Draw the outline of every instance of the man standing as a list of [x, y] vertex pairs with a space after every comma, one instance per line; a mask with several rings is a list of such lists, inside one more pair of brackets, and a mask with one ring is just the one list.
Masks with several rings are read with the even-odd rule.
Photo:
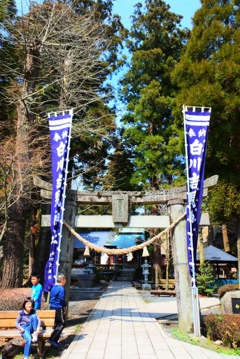
[[64, 285], [66, 284], [66, 279], [64, 275], [63, 274], [59, 274], [57, 278], [57, 282], [52, 288], [50, 294], [50, 309], [56, 311], [55, 314], [55, 320], [54, 329], [49, 339], [49, 343], [55, 347], [59, 347], [63, 345], [57, 341], [59, 340], [59, 339], [65, 325], [65, 312], [66, 308], [65, 291]]

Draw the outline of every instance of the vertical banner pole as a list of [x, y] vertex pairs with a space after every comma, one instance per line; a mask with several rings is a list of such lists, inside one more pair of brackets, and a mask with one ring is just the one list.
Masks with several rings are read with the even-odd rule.
[[[191, 265], [192, 273], [191, 272], [192, 285], [191, 289], [192, 297], [192, 306], [193, 318], [194, 330], [194, 334], [197, 338], [201, 336], [200, 321], [200, 311], [199, 304], [198, 289], [196, 285], [196, 280], [195, 263], [192, 262], [188, 264]], [[185, 142], [186, 169], [187, 175], [186, 174], [187, 180], [187, 198], [190, 198], [190, 193], [189, 170], [189, 160], [187, 147], [188, 147], [187, 135], [186, 122], [186, 110], [183, 105], [184, 128]], [[194, 257], [193, 233], [192, 227], [192, 223], [190, 220], [189, 224], [188, 241], [188, 253], [190, 250], [190, 258], [193, 259]], [[187, 204], [188, 208], [188, 214], [189, 218], [192, 218], [192, 214], [191, 205], [190, 207], [188, 202]]]
[[[66, 163], [64, 173], [64, 181], [63, 190], [61, 206], [62, 204], [62, 210], [65, 211], [65, 205], [66, 193], [67, 183], [68, 169], [69, 157], [70, 151], [71, 133], [72, 125], [73, 109], [72, 109], [68, 111], [68, 113], [71, 119], [71, 122], [68, 133], [68, 138], [66, 150], [66, 154], [65, 163]], [[63, 214], [61, 217], [59, 235], [59, 248], [61, 248], [62, 231], [63, 225], [63, 221], [64, 211]], [[60, 249], [57, 253], [57, 262], [58, 264], [56, 270], [56, 280], [57, 278], [59, 266], [60, 252]], [[64, 115], [65, 115], [64, 111], [63, 114]]]
[[198, 290], [196, 279], [196, 255], [198, 234], [198, 230], [200, 221], [204, 176], [208, 131], [211, 110], [212, 109], [200, 106], [183, 106], [184, 127], [185, 145], [186, 160], [187, 182], [187, 216], [186, 225], [187, 241], [188, 263], [191, 280], [194, 332], [196, 337], [201, 337], [200, 322], [200, 312]]
[[51, 214], [51, 241], [49, 258], [45, 268], [44, 281], [43, 292], [49, 292], [56, 281], [58, 273], [61, 245], [63, 219], [65, 207], [65, 203], [67, 182], [68, 166], [70, 149], [71, 131], [72, 125], [73, 109], [59, 113], [48, 113], [49, 122], [51, 147], [52, 163], [52, 191]]

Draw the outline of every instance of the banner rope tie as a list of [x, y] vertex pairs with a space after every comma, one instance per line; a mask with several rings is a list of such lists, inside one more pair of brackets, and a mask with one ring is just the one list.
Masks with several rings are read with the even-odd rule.
[[99, 253], [105, 253], [108, 255], [121, 255], [126, 254], [142, 249], [146, 246], [151, 244], [162, 237], [165, 234], [173, 230], [174, 227], [184, 218], [186, 214], [185, 213], [182, 215], [172, 223], [169, 227], [165, 229], [160, 233], [148, 240], [138, 245], [127, 248], [119, 249], [112, 249], [100, 247], [93, 244], [82, 237], [64, 220], [64, 222], [63, 222], [65, 226], [69, 231], [72, 234], [86, 246], [95, 251]]

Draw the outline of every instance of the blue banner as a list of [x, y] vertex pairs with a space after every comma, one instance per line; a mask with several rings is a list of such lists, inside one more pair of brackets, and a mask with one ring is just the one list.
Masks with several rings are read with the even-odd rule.
[[50, 225], [51, 229], [51, 241], [49, 258], [45, 267], [44, 280], [44, 284], [43, 288], [44, 292], [49, 292], [55, 283], [58, 272], [61, 243], [64, 210], [67, 179], [68, 160], [69, 156], [72, 119], [72, 110], [67, 113], [56, 114], [53, 116], [49, 115], [50, 140], [51, 146], [52, 172], [52, 191], [51, 214], [51, 221]]
[[201, 209], [204, 181], [204, 175], [208, 137], [208, 132], [210, 120], [210, 112], [208, 111], [201, 112], [189, 111], [185, 111], [184, 116], [185, 143], [186, 151], [187, 184], [187, 202], [186, 225], [187, 240], [188, 260], [189, 270], [192, 282], [192, 286], [196, 286], [196, 277], [195, 272], [196, 256], [198, 236], [198, 232], [201, 214]]

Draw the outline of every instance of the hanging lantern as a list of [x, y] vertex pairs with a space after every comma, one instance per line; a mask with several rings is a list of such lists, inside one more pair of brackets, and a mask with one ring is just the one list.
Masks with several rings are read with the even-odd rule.
[[90, 257], [89, 247], [87, 246], [86, 245], [85, 250], [83, 256], [88, 257]]
[[142, 257], [148, 257], [149, 255], [149, 253], [147, 248], [146, 245], [143, 249]]

